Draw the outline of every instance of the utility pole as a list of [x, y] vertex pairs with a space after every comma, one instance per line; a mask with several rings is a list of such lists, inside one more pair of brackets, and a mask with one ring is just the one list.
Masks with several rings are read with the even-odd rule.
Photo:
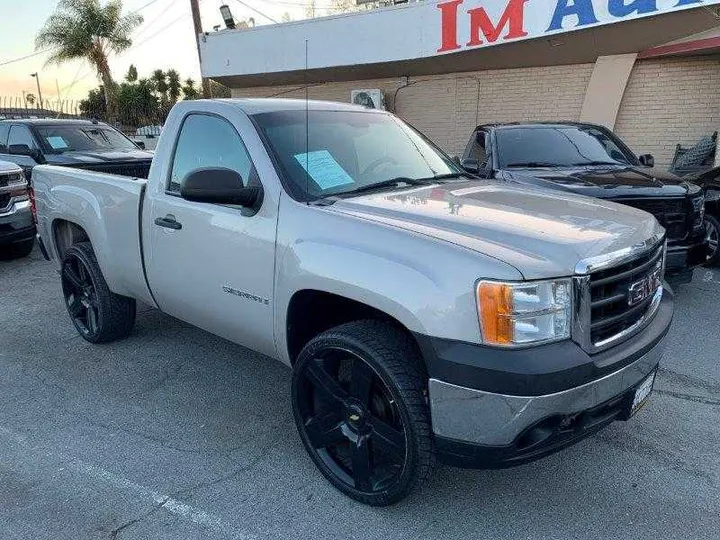
[[[201, 65], [200, 44], [200, 35], [203, 34], [199, 7], [199, 0], [190, 0], [193, 22], [199, 62]], [[209, 80], [203, 76], [201, 71], [201, 76], [203, 96], [206, 100], [211, 97]]]
[[39, 103], [39, 108], [41, 109], [45, 108], [43, 106], [43, 101], [39, 80], [39, 76], [38, 72], [35, 72], [30, 75], [36, 79], [38, 93]]

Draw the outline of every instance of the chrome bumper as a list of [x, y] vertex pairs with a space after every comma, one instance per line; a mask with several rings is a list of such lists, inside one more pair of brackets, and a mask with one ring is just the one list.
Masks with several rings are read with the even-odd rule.
[[550, 416], [575, 414], [597, 406], [625, 392], [640, 382], [657, 367], [664, 349], [664, 338], [650, 350], [634, 362], [602, 378], [571, 389], [551, 394], [536, 396], [518, 396], [499, 394], [457, 386], [435, 379], [429, 380], [429, 391], [433, 432], [436, 436], [487, 446], [503, 446], [511, 444], [525, 429]]

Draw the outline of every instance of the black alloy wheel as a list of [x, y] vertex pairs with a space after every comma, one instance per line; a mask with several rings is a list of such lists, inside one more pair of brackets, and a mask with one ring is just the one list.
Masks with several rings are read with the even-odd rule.
[[65, 259], [62, 270], [62, 287], [68, 311], [77, 329], [84, 335], [96, 335], [99, 327], [99, 304], [97, 294], [88, 270], [82, 260], [78, 256], [71, 255]]
[[101, 272], [90, 243], [84, 242], [73, 245], [68, 249], [63, 259], [61, 274], [62, 289], [66, 307], [74, 325], [82, 337], [92, 343], [106, 342], [125, 337], [131, 330], [136, 316], [136, 305], [134, 300], [111, 292]]
[[708, 247], [708, 252], [706, 262], [706, 266], [716, 266], [720, 264], [720, 252], [719, 248], [720, 230], [720, 221], [714, 216], [710, 215], [706, 215], [705, 219], [706, 223], [706, 239]]
[[[426, 407], [422, 402], [422, 392], [418, 385], [421, 377], [407, 377], [408, 370], [398, 370], [408, 352], [400, 346], [393, 350], [393, 340], [402, 340], [395, 332], [379, 328], [374, 321], [361, 321], [341, 326], [322, 334], [305, 347], [296, 364], [293, 379], [293, 406], [295, 418], [303, 442], [311, 457], [324, 475], [339, 489], [356, 500], [372, 505], [392, 504], [407, 495], [420, 478], [428, 476], [431, 460], [431, 447]], [[376, 348], [384, 336], [389, 346]]]

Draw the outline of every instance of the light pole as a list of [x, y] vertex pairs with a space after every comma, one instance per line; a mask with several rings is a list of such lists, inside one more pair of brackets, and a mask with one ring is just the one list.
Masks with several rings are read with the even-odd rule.
[[43, 110], [43, 100], [41, 91], [40, 87], [39, 76], [38, 72], [36, 72], [31, 74], [31, 77], [34, 77], [36, 80], [38, 93], [39, 103], [39, 108]]

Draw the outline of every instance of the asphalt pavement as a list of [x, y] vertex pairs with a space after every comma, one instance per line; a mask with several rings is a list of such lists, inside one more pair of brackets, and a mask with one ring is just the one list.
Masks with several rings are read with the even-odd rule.
[[630, 421], [617, 423], [571, 448], [532, 464], [506, 470], [480, 471], [440, 468], [428, 484], [395, 507], [376, 509], [356, 504], [333, 489], [315, 469], [297, 437], [289, 403], [289, 370], [285, 366], [153, 310], [143, 307], [129, 339], [108, 345], [92, 345], [79, 338], [64, 309], [57, 272], [36, 251], [27, 259], [0, 262], [0, 540], [168, 539], [175, 540], [296, 538], [329, 539], [506, 539], [543, 538], [720, 539], [720, 271], [697, 270], [694, 282], [678, 289], [676, 316], [651, 402]]

